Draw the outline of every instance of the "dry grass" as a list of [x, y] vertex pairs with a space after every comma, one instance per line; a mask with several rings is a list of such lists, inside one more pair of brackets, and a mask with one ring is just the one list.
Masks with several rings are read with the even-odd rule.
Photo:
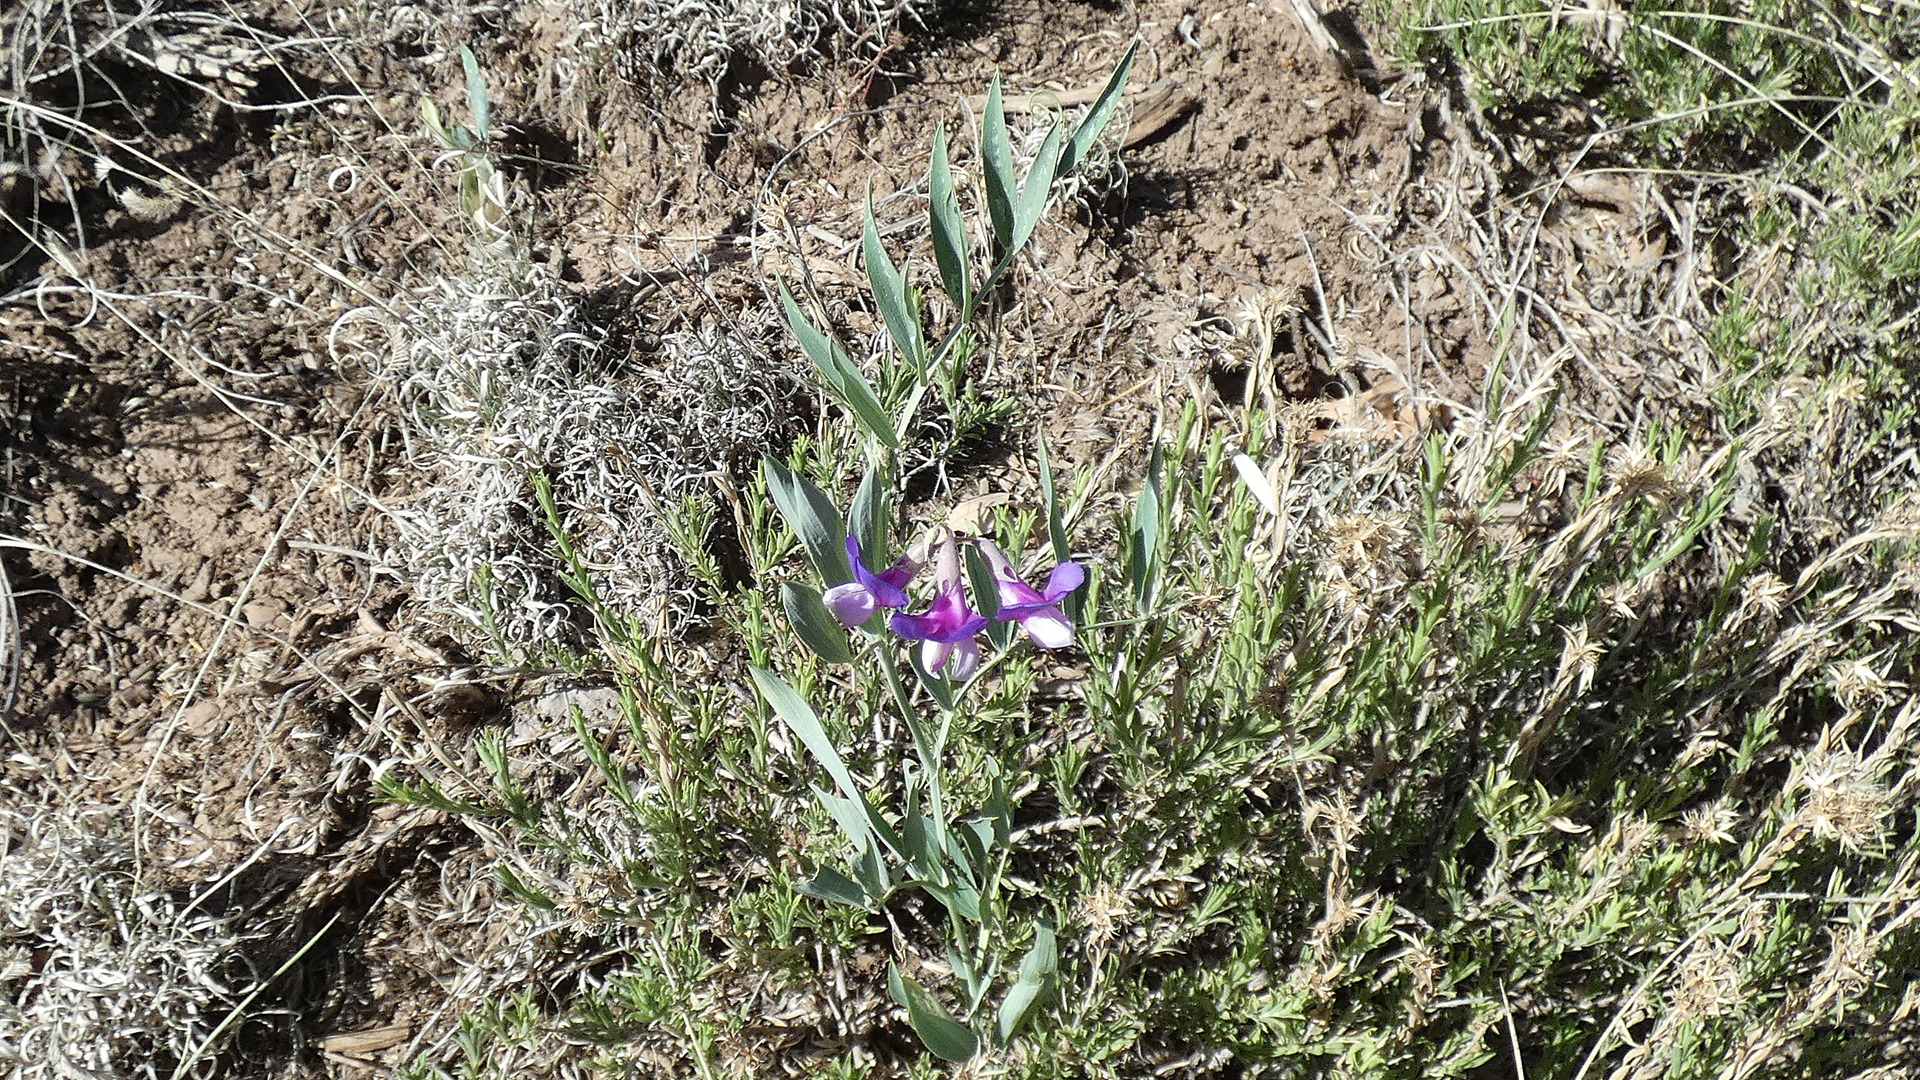
[[[247, 966], [247, 949], [261, 934], [237, 916], [212, 914], [167, 895], [141, 892], [139, 852], [119, 813], [42, 803], [15, 785], [33, 778], [14, 776], [0, 810], [0, 1005], [0, 1061], [10, 1076], [24, 1078], [208, 1076], [237, 1031], [222, 1022], [260, 976]], [[192, 1057], [202, 1058], [197, 1067], [175, 1071]]]

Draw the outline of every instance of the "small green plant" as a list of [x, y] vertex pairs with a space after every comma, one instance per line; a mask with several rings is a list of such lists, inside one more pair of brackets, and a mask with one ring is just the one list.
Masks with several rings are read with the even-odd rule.
[[[953, 814], [948, 738], [955, 725], [968, 723], [969, 691], [983, 665], [978, 637], [983, 633], [1004, 650], [1017, 623], [1040, 648], [1063, 648], [1074, 640], [1071, 620], [1063, 609], [1086, 575], [1073, 560], [1049, 474], [1044, 509], [1056, 562], [1043, 590], [1026, 585], [998, 545], [982, 537], [963, 541], [944, 529], [917, 542], [887, 570], [874, 574], [863, 561], [892, 549], [897, 453], [914, 432], [916, 412], [930, 388], [957, 402], [964, 364], [980, 340], [979, 318], [1041, 219], [1054, 181], [1073, 170], [1114, 114], [1134, 57], [1128, 50], [1080, 126], [1052, 125], [1028, 174], [1016, 185], [999, 81], [989, 89], [980, 138], [988, 224], [983, 246], [992, 256], [984, 274], [976, 268], [950, 170], [945, 132], [935, 132], [930, 170], [928, 222], [941, 289], [953, 310], [945, 335], [930, 344], [917, 294], [883, 248], [868, 199], [862, 249], [870, 291], [907, 378], [902, 400], [889, 407], [838, 343], [812, 325], [789, 293], [781, 293], [790, 326], [818, 374], [866, 437], [866, 464], [849, 522], [815, 484], [771, 457], [762, 462], [765, 484], [826, 590], [788, 582], [781, 589], [782, 606], [796, 635], [822, 662], [852, 666], [852, 702], [886, 699], [911, 737], [913, 758], [902, 761], [897, 804], [884, 814], [852, 776], [820, 718], [802, 695], [772, 670], [756, 665], [752, 675], [762, 696], [833, 782], [833, 791], [814, 792], [854, 850], [849, 871], [823, 866], [800, 891], [817, 898], [876, 912], [902, 889], [918, 889], [946, 911], [945, 958], [954, 980], [955, 1011], [907, 973], [890, 964], [888, 986], [928, 1050], [949, 1061], [968, 1061], [984, 1049], [1004, 1050], [1050, 985], [1057, 966], [1056, 929], [1049, 916], [1015, 920], [1001, 886], [1011, 847], [1010, 764], [989, 755], [982, 763], [986, 797], [972, 817]], [[908, 606], [907, 586], [931, 561], [935, 595], [925, 615], [897, 614], [875, 630], [875, 612]], [[920, 644], [909, 653], [919, 692], [909, 688], [889, 634]], [[1008, 950], [1026, 943], [1017, 965]], [[857, 647], [846, 631], [860, 629]]]
[[475, 234], [490, 244], [506, 239], [507, 196], [504, 176], [495, 168], [488, 153], [491, 130], [491, 101], [483, 74], [471, 49], [463, 45], [460, 51], [465, 77], [465, 85], [473, 126], [444, 122], [437, 106], [430, 97], [421, 97], [420, 112], [430, 134], [459, 166], [459, 201], [462, 213]]

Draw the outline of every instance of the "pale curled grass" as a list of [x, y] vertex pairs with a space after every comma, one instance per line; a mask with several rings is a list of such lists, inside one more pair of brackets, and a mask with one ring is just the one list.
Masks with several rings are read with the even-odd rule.
[[[173, 1067], [193, 1055], [218, 1054], [236, 1033], [216, 1029], [256, 979], [244, 960], [247, 946], [260, 936], [233, 918], [196, 910], [166, 895], [139, 891], [135, 848], [112, 810], [34, 804], [23, 800], [0, 805], [0, 984], [0, 1066], [19, 1080], [174, 1076]], [[191, 1076], [209, 1075], [215, 1062], [205, 1055]]]
[[569, 23], [588, 77], [594, 68], [642, 87], [677, 78], [697, 78], [718, 84], [736, 58], [770, 73], [778, 73], [841, 48], [875, 56], [892, 44], [896, 29], [933, 5], [927, 0], [644, 0], [629, 3], [607, 0], [567, 0]]
[[397, 562], [409, 568], [417, 611], [442, 629], [481, 630], [501, 656], [518, 664], [577, 639], [575, 596], [560, 584], [554, 537], [529, 479], [537, 473], [552, 489], [561, 532], [596, 574], [601, 596], [616, 623], [669, 632], [684, 629], [695, 613], [694, 575], [673, 547], [671, 525], [684, 500], [713, 501], [721, 478], [770, 445], [786, 426], [783, 383], [750, 344], [715, 333], [667, 334], [658, 357], [626, 367], [564, 291], [538, 271], [494, 274], [483, 270], [469, 279], [442, 278], [395, 327], [397, 347], [384, 376], [396, 386], [406, 414], [402, 430], [412, 467], [435, 480], [398, 516], [404, 525]]

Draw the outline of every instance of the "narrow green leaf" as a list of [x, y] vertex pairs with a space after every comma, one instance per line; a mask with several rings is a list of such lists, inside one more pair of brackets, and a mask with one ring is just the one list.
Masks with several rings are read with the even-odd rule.
[[922, 373], [926, 362], [926, 350], [922, 329], [909, 301], [905, 279], [886, 253], [878, 232], [869, 191], [864, 210], [863, 259], [874, 299], [894, 345], [911, 370]]
[[937, 127], [929, 175], [929, 218], [935, 257], [944, 290], [956, 309], [963, 314], [969, 310], [971, 299], [966, 234], [957, 197], [954, 190], [944, 128]]
[[998, 1012], [996, 1027], [999, 1042], [1004, 1045], [1017, 1033], [1020, 1023], [1050, 982], [1058, 964], [1057, 949], [1054, 931], [1050, 923], [1043, 919], [1036, 926], [1034, 943], [1022, 962], [1018, 976], [1008, 992]]
[[[1045, 525], [1055, 563], [1071, 560], [1070, 539], [1064, 524], [1062, 504], [1051, 465], [1045, 437], [1042, 432], [1038, 444], [1038, 458]], [[1064, 600], [1063, 611], [1076, 625], [1081, 621], [1088, 589], [1079, 589]]]
[[1049, 131], [1031, 168], [1024, 180], [1014, 210], [1014, 230], [1009, 252], [1016, 251], [1025, 245], [1043, 214], [1053, 183], [1063, 131], [1057, 122]]
[[1007, 780], [998, 763], [990, 759], [986, 763], [990, 778], [989, 794], [983, 810], [985, 820], [992, 824], [992, 842], [1001, 847], [1008, 847], [1011, 843], [1011, 811]]
[[[963, 549], [963, 560], [976, 609], [991, 620], [997, 615], [1000, 606], [995, 578], [983, 559], [971, 544]], [[1016, 624], [997, 621], [989, 622], [985, 634], [996, 649], [1005, 650], [1012, 642]]]
[[454, 146], [453, 140], [444, 126], [437, 105], [430, 97], [423, 95], [420, 101], [420, 109], [423, 120], [432, 136], [444, 147], [450, 148]]
[[[828, 793], [815, 788], [814, 793], [821, 805], [828, 810], [854, 845], [863, 852], [882, 853], [890, 852], [899, 857], [904, 850], [904, 844], [900, 836], [863, 796], [850, 799]], [[884, 861], [880, 866], [876, 880], [882, 883], [876, 887], [883, 892], [888, 887]], [[869, 842], [870, 837], [879, 839], [878, 845]]]
[[847, 407], [864, 430], [890, 448], [898, 448], [898, 437], [893, 430], [891, 421], [866, 378], [835, 340], [812, 325], [783, 284], [781, 294], [790, 328], [802, 349], [813, 362], [827, 388]]
[[916, 883], [950, 912], [969, 922], [978, 923], [982, 920], [979, 892], [970, 882], [949, 876], [945, 884], [925, 880]]
[[795, 885], [795, 891], [808, 897], [864, 909], [870, 907], [868, 894], [861, 886], [846, 875], [829, 867], [820, 867], [812, 880]]
[[1163, 502], [1160, 478], [1161, 450], [1156, 446], [1150, 454], [1147, 475], [1136, 504], [1129, 534], [1129, 575], [1138, 609], [1143, 613], [1151, 609], [1154, 597], [1162, 526]]
[[871, 460], [867, 465], [851, 506], [849, 527], [860, 543], [863, 558], [870, 566], [876, 561], [885, 560], [889, 545], [889, 511], [887, 494], [882, 485], [880, 468]]
[[854, 866], [858, 880], [873, 904], [883, 903], [891, 895], [892, 886], [883, 855], [877, 847], [870, 847], [856, 859]]
[[852, 574], [845, 550], [846, 525], [831, 501], [818, 487], [771, 456], [762, 458], [762, 473], [776, 507], [801, 543], [805, 554], [824, 584], [833, 585], [851, 581]]
[[750, 673], [763, 698], [826, 771], [847, 799], [863, 804], [862, 795], [813, 710], [793, 688], [773, 672], [750, 664]]
[[820, 591], [792, 582], [782, 584], [781, 595], [782, 605], [789, 622], [796, 634], [806, 646], [823, 660], [832, 664], [848, 664], [853, 662], [854, 656], [845, 631], [824, 606]]
[[1111, 120], [1122, 96], [1139, 44], [1137, 39], [1127, 50], [1084, 120], [1075, 131], [1061, 155], [1057, 171], [1060, 176], [1067, 176], [1086, 158], [1087, 154]]
[[516, 874], [507, 864], [496, 864], [493, 870], [494, 876], [508, 892], [525, 904], [544, 910], [553, 910], [558, 905], [552, 898], [537, 888], [527, 883]]
[[961, 823], [961, 827], [953, 831], [955, 845], [959, 850], [954, 853], [954, 859], [971, 872], [969, 876], [976, 878], [984, 877], [989, 869], [988, 862], [993, 843], [995, 830], [994, 823], [980, 818], [973, 818]]
[[970, 1030], [954, 1020], [938, 1002], [918, 983], [900, 973], [897, 965], [890, 961], [888, 975], [889, 991], [894, 1000], [908, 1010], [910, 1024], [927, 1048], [938, 1057], [952, 1062], [963, 1063], [972, 1058], [978, 1050], [978, 1040]]
[[972, 960], [962, 952], [949, 945], [946, 951], [948, 963], [971, 1011], [983, 994], [982, 977]]
[[832, 816], [844, 835], [857, 851], [862, 853], [873, 850], [874, 846], [871, 841], [871, 832], [862, 806], [859, 802], [828, 793], [814, 786], [813, 791], [817, 800]]
[[462, 45], [461, 56], [467, 84], [470, 105], [472, 109], [477, 137], [481, 140], [487, 139], [490, 129], [490, 95], [475, 56], [469, 47]]
[[995, 241], [1008, 255], [1013, 249], [1015, 187], [1010, 137], [1005, 118], [1000, 82], [997, 77], [990, 86], [982, 122], [981, 151], [989, 214]]
[[955, 699], [951, 682], [946, 679], [927, 670], [922, 662], [920, 647], [909, 647], [908, 653], [912, 667], [919, 678], [936, 702], [945, 710], [952, 711], [955, 705]]
[[932, 821], [911, 805], [901, 823], [902, 856], [920, 872], [930, 885], [939, 886], [945, 884], [938, 868], [939, 861], [933, 840], [934, 834]]
[[1071, 549], [1063, 521], [1061, 505], [1050, 463], [1050, 457], [1043, 432], [1039, 437], [1037, 452], [1045, 522], [1055, 562], [1066, 561], [1071, 558]]

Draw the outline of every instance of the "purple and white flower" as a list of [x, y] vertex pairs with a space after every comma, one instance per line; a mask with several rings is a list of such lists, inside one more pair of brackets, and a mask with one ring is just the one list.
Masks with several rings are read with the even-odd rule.
[[996, 620], [1018, 622], [1035, 646], [1044, 649], [1058, 649], [1072, 645], [1074, 638], [1073, 624], [1060, 609], [1059, 602], [1085, 583], [1085, 571], [1081, 565], [1072, 561], [1061, 562], [1051, 569], [1044, 590], [1036, 590], [1019, 577], [1005, 554], [991, 541], [979, 539], [975, 543], [994, 578], [1000, 606], [996, 614]]
[[977, 636], [990, 622], [971, 608], [964, 594], [957, 542], [950, 531], [943, 530], [934, 558], [935, 595], [929, 609], [923, 614], [898, 614], [890, 621], [893, 631], [905, 640], [921, 642], [921, 661], [927, 671], [955, 681], [965, 681], [979, 668], [980, 652]]
[[904, 589], [927, 562], [925, 542], [914, 545], [887, 570], [875, 575], [864, 565], [859, 541], [850, 535], [846, 541], [846, 551], [854, 580], [826, 589], [822, 597], [823, 603], [843, 627], [851, 628], [864, 625], [879, 608], [902, 609], [909, 603]]

